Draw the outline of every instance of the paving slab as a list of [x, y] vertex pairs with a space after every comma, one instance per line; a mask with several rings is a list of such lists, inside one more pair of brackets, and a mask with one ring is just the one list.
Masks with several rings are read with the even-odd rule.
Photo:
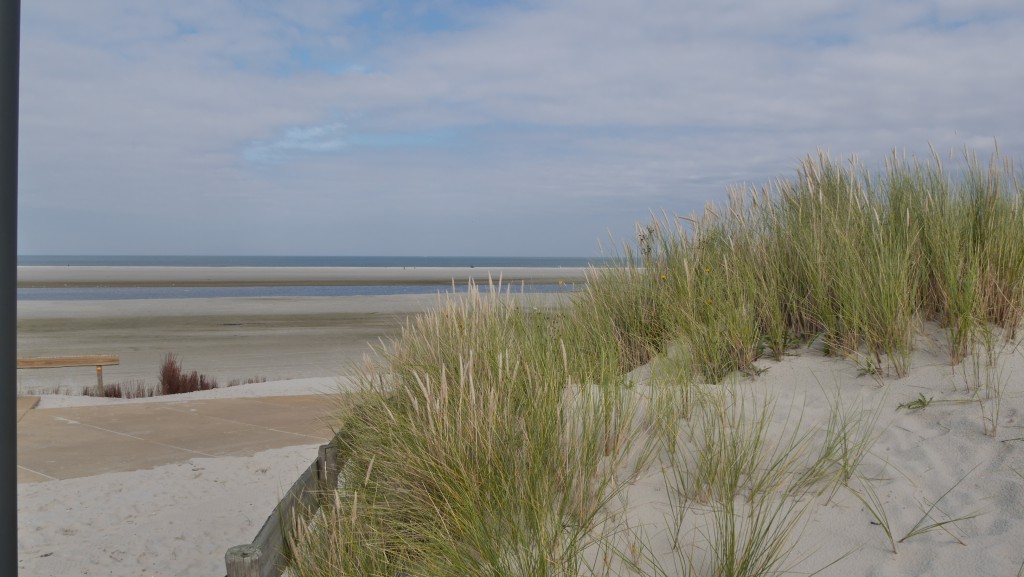
[[198, 457], [242, 456], [273, 448], [323, 443], [333, 435], [329, 422], [330, 401], [322, 395], [203, 400], [28, 410], [18, 424], [18, 483], [89, 476], [109, 472], [139, 470]]
[[326, 396], [306, 395], [305, 396], [259, 397], [240, 398], [229, 404], [214, 400], [190, 402], [187, 407], [181, 407], [176, 403], [172, 406], [168, 406], [168, 410], [187, 411], [200, 414], [205, 418], [236, 422], [240, 425], [253, 425], [295, 434], [321, 436], [326, 422], [331, 420], [332, 400]]
[[53, 479], [65, 479], [95, 475], [107, 472], [127, 471], [151, 468], [162, 464], [185, 461], [190, 458], [206, 455], [180, 447], [174, 447], [148, 442], [142, 439], [125, 435], [120, 435], [84, 424], [76, 420], [53, 414], [51, 410], [36, 410], [29, 413], [18, 425], [18, 461], [19, 471], [27, 471]]

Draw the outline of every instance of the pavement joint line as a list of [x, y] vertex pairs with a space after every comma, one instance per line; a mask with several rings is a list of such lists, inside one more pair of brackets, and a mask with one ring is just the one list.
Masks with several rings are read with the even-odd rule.
[[[264, 405], [277, 406], [280, 404], [277, 402], [268, 401], [264, 398], [258, 397], [239, 397], [239, 399], [243, 399], [250, 400], [256, 403]], [[308, 395], [294, 395], [297, 396], [316, 396], [327, 395], [324, 393], [316, 393]]]
[[[204, 418], [218, 420], [230, 423], [244, 426], [247, 428], [253, 427], [273, 432], [308, 438], [323, 441], [322, 437], [273, 428], [253, 424], [226, 418], [209, 415], [204, 415], [198, 414]], [[176, 409], [165, 406], [166, 410], [188, 414], [194, 414], [189, 410]]]
[[147, 443], [179, 450], [206, 457], [214, 458], [218, 456], [211, 454], [196, 450], [165, 443], [150, 440], [127, 433], [121, 432], [82, 422], [75, 423], [78, 424], [96, 429], [105, 432], [127, 437]]
[[61, 480], [61, 479], [48, 475], [39, 471], [34, 470], [19, 464], [17, 467], [24, 470], [29, 472], [35, 474], [45, 477], [50, 480], [53, 480], [57, 481]]

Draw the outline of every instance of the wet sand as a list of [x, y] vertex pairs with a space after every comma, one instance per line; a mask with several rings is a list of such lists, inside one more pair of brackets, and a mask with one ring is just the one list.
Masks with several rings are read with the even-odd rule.
[[93, 266], [20, 266], [18, 270], [18, 288], [125, 287], [193, 286], [324, 286], [387, 285], [464, 284], [471, 279], [478, 283], [501, 279], [506, 283], [579, 283], [584, 281], [588, 268], [546, 268], [514, 267], [510, 268], [374, 267], [115, 267]]
[[[98, 353], [120, 355], [120, 365], [104, 367], [105, 384], [143, 379], [154, 385], [162, 358], [168, 353], [177, 354], [185, 370], [196, 370], [213, 377], [223, 386], [233, 379], [263, 378], [273, 380], [351, 375], [353, 364], [372, 352], [368, 343], [396, 336], [407, 317], [437, 304], [437, 295], [404, 295], [380, 297], [294, 298], [238, 298], [107, 301], [31, 301], [18, 303], [18, 356], [59, 356]], [[23, 394], [61, 387], [77, 390], [97, 382], [93, 367], [18, 370], [18, 390]]]
[[[105, 384], [143, 380], [154, 385], [159, 365], [166, 354], [175, 353], [184, 368], [214, 377], [223, 386], [235, 379], [278, 380], [349, 375], [366, 354], [373, 354], [370, 345], [396, 336], [408, 317], [438, 304], [437, 294], [417, 295], [322, 297], [259, 297], [89, 301], [19, 301], [18, 306], [18, 356], [55, 356], [93, 354], [116, 354], [121, 364], [104, 368]], [[32, 266], [18, 268], [19, 288], [211, 286], [438, 285], [439, 290], [450, 285], [501, 279], [505, 284], [579, 282], [585, 279], [587, 268], [502, 268], [240, 267], [154, 267]], [[17, 386], [20, 394], [66, 389], [76, 391], [97, 381], [92, 367], [79, 368], [19, 370]]]
[[[104, 367], [104, 382], [108, 384], [141, 379], [154, 386], [162, 358], [169, 353], [177, 355], [184, 370], [195, 370], [215, 378], [222, 387], [234, 379], [265, 379], [270, 381], [318, 377], [336, 377], [354, 374], [354, 365], [373, 352], [371, 345], [396, 337], [409, 317], [438, 305], [439, 295], [393, 295], [385, 296], [213, 298], [92, 301], [23, 301], [18, 303], [18, 356], [55, 356], [93, 354], [114, 354], [120, 356], [120, 365]], [[52, 369], [18, 369], [18, 393], [27, 394], [66, 389], [74, 392], [97, 382], [93, 367]], [[554, 295], [527, 295], [549, 303], [562, 297]]]

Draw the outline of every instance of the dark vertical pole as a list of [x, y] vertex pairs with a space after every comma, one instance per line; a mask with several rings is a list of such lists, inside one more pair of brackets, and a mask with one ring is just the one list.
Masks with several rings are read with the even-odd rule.
[[16, 374], [16, 291], [18, 147], [20, 0], [0, 0], [0, 575], [17, 575], [17, 541]]

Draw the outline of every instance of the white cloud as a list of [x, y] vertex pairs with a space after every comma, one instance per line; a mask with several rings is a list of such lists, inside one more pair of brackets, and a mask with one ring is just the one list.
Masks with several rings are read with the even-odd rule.
[[[1024, 121], [1018, 111], [1024, 84], [1023, 4], [1009, 0], [971, 2], [792, 0], [773, 2], [574, 0], [468, 8], [448, 0], [420, 4], [452, 11], [458, 26], [431, 29], [412, 26], [425, 10], [376, 18], [404, 25], [375, 29], [359, 14], [371, 4], [312, 0], [278, 3], [37, 0], [23, 7], [21, 158], [22, 251], [117, 251], [94, 238], [96, 217], [114, 229], [132, 219], [151, 222], [152, 251], [174, 252], [187, 234], [203, 239], [208, 252], [225, 252], [248, 229], [270, 225], [298, 231], [274, 239], [291, 245], [272, 252], [350, 252], [362, 246], [390, 252], [458, 252], [465, 243], [459, 228], [501, 212], [518, 228], [547, 227], [518, 241], [524, 253], [589, 251], [609, 227], [624, 235], [653, 208], [689, 212], [737, 181], [757, 182], [794, 171], [798, 158], [821, 147], [875, 162], [895, 146], [926, 155], [928, 142], [941, 150], [998, 138], [1005, 154], [1024, 157]], [[393, 231], [377, 243], [364, 244], [367, 223], [387, 221]], [[476, 249], [509, 254], [518, 250], [483, 240]], [[50, 227], [61, 227], [65, 245], [52, 244]], [[92, 224], [69, 216], [100, 209]], [[37, 215], [62, 214], [52, 225]], [[271, 250], [254, 240], [251, 252]]]

